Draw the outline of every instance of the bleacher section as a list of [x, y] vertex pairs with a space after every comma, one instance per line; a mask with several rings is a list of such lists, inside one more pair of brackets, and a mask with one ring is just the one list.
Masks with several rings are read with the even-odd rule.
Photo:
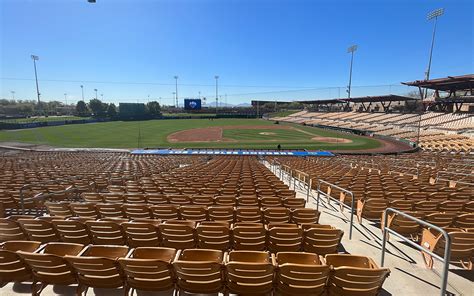
[[272, 118], [274, 120], [311, 125], [316, 125], [327, 126], [367, 131], [380, 135], [406, 139], [416, 143], [418, 135], [418, 125], [420, 125], [420, 140], [419, 145], [422, 149], [432, 151], [462, 151], [467, 152], [474, 149], [474, 140], [471, 135], [474, 129], [474, 116], [471, 114], [457, 114], [447, 113], [427, 112], [421, 115], [421, 123], [419, 114], [385, 113], [338, 112], [299, 112], [286, 117]]

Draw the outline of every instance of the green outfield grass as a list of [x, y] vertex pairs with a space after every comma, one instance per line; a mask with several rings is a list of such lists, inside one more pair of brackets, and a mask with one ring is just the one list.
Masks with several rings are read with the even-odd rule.
[[[343, 133], [337, 133], [326, 130], [298, 125], [289, 125], [297, 128], [297, 130], [275, 129], [270, 129], [276, 126], [270, 121], [255, 119], [178, 119], [170, 120], [130, 121], [124, 122], [120, 121], [35, 128], [22, 130], [0, 131], [0, 141], [21, 142], [50, 145], [57, 147], [85, 147], [116, 148], [137, 148], [140, 134], [140, 147], [213, 148], [250, 148], [273, 149], [280, 143], [284, 149], [323, 149], [327, 150], [334, 149], [367, 149], [379, 147], [380, 143], [376, 140]], [[217, 126], [260, 126], [258, 130], [246, 129], [225, 129], [223, 136], [232, 140], [228, 142], [178, 143], [170, 143], [166, 140], [168, 135], [178, 131], [196, 128], [214, 127]], [[310, 139], [315, 136], [347, 138], [354, 142], [345, 144], [321, 143]], [[273, 135], [262, 135], [262, 132], [276, 133]], [[263, 128], [268, 125], [269, 129]]]

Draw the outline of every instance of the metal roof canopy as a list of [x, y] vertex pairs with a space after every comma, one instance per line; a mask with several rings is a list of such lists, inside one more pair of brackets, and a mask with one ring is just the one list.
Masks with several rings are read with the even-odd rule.
[[375, 103], [380, 102], [380, 103], [384, 102], [403, 101], [408, 101], [419, 100], [416, 98], [408, 97], [389, 94], [391, 95], [370, 96], [360, 97], [356, 97], [348, 99], [347, 98], [341, 99], [318, 100], [304, 101], [298, 101], [299, 103], [306, 104], [327, 104], [350, 103]]
[[472, 90], [474, 87], [474, 74], [466, 74], [468, 75], [454, 76], [449, 76], [445, 78], [441, 78], [426, 80], [419, 80], [411, 82], [402, 82], [402, 84], [410, 86], [414, 86], [422, 88], [426, 88], [434, 90], [443, 91], [448, 91], [452, 92], [466, 90]]

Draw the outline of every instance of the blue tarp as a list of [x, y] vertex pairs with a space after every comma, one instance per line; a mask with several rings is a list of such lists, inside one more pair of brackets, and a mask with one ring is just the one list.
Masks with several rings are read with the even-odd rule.
[[249, 155], [272, 156], [300, 156], [304, 157], [309, 156], [335, 156], [331, 152], [325, 151], [272, 151], [250, 150], [234, 150], [216, 149], [212, 150], [192, 149], [149, 149], [145, 150], [141, 149], [131, 151], [131, 154], [144, 154], [167, 155]]

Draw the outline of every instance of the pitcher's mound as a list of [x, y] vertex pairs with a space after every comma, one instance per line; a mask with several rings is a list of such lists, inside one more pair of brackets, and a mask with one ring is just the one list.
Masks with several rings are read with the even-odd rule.
[[313, 137], [312, 140], [321, 142], [332, 143], [344, 143], [342, 144], [348, 143], [352, 143], [353, 141], [349, 139], [341, 138], [328, 137], [324, 137], [316, 136], [318, 137]]

